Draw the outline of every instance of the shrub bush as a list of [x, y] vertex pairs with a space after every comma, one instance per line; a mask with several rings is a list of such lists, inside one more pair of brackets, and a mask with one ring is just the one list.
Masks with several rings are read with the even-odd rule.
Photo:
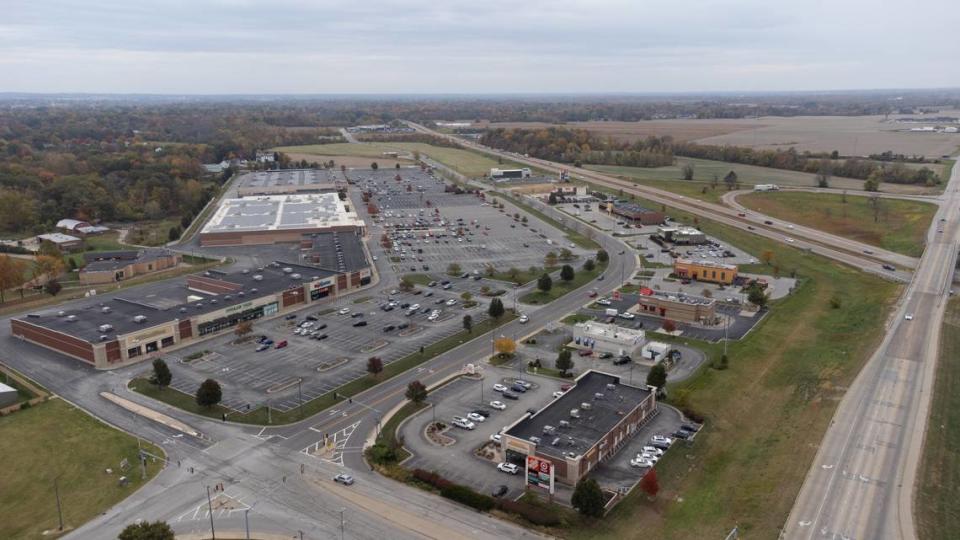
[[412, 471], [412, 476], [416, 479], [424, 483], [441, 490], [452, 485], [452, 483], [441, 476], [438, 473], [417, 468]]
[[497, 501], [498, 508], [506, 512], [517, 514], [533, 524], [544, 526], [555, 526], [561, 523], [559, 515], [554, 511], [527, 503], [518, 501], [514, 501], [507, 499], [501, 499]]
[[447, 498], [474, 508], [481, 511], [488, 511], [495, 507], [496, 502], [492, 497], [478, 493], [465, 486], [452, 484], [441, 490], [441, 495]]
[[380, 465], [385, 465], [395, 463], [399, 457], [395, 449], [389, 447], [381, 443], [377, 443], [367, 450], [367, 456], [370, 461]]

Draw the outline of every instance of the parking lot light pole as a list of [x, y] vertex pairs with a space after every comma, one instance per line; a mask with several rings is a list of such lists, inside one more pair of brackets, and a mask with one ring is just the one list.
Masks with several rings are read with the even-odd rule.
[[299, 406], [300, 412], [300, 416], [302, 419], [303, 415], [303, 408], [302, 387], [301, 389], [302, 378], [298, 378], [297, 384], [298, 384]]

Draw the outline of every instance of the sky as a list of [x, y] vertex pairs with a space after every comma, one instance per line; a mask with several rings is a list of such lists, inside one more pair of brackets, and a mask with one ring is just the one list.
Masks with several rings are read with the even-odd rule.
[[572, 93], [774, 91], [960, 87], [960, 7], [955, 0], [549, 0], [359, 0], [334, 2], [319, 0], [1, 0], [0, 39], [0, 92], [52, 92], [187, 94], [462, 93]]

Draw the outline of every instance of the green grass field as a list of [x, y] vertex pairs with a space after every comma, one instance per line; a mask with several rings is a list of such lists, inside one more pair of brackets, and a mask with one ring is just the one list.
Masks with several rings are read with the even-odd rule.
[[[770, 183], [785, 186], [816, 187], [815, 174], [749, 165], [681, 157], [677, 157], [673, 166], [653, 168], [627, 167], [607, 165], [586, 165], [584, 168], [622, 177], [646, 185], [672, 191], [678, 194], [711, 201], [712, 193], [700, 194], [703, 184], [712, 184], [716, 175], [717, 191], [720, 195], [725, 188], [723, 178], [731, 171], [735, 172], [740, 183], [745, 186]], [[927, 188], [922, 186], [883, 184], [880, 191], [917, 193], [942, 191], [942, 187]], [[830, 181], [830, 187], [842, 189], [863, 190], [863, 180], [841, 177], [833, 177]], [[694, 178], [689, 181], [683, 180], [682, 168], [687, 163], [694, 164]], [[941, 165], [926, 165], [939, 172], [945, 169]]]
[[[92, 519], [131, 494], [143, 484], [137, 464], [138, 443], [136, 439], [101, 423], [62, 400], [54, 399], [0, 419], [0, 452], [4, 462], [0, 472], [0, 506], [3, 516], [0, 520], [0, 539], [55, 538], [60, 534], [42, 535], [44, 531], [58, 528], [57, 509], [53, 482], [58, 478], [65, 528], [71, 530]], [[148, 460], [147, 469], [148, 480], [157, 474], [162, 465]], [[133, 468], [121, 473], [119, 465], [125, 457]], [[154, 455], [163, 456], [162, 450], [147, 444], [147, 450]], [[120, 487], [117, 478], [124, 475], [130, 479], [130, 484]], [[113, 474], [105, 473], [106, 468], [113, 468]]]
[[929, 422], [919, 474], [918, 490], [915, 505], [918, 535], [921, 540], [946, 540], [954, 538], [960, 528], [960, 507], [957, 503], [960, 498], [960, 455], [956, 452], [960, 445], [960, 394], [956, 390], [960, 382], [960, 300], [953, 299], [948, 304], [941, 333], [940, 356], [935, 381]]
[[878, 199], [876, 213], [868, 197], [856, 196], [844, 196], [834, 194], [799, 192], [779, 192], [775, 193], [748, 193], [738, 197], [738, 201], [745, 206], [761, 213], [910, 256], [919, 256], [924, 248], [926, 235], [937, 208], [932, 204], [910, 200]]
[[574, 279], [568, 282], [562, 281], [557, 277], [553, 278], [553, 286], [549, 291], [545, 292], [539, 290], [535, 290], [519, 298], [520, 302], [527, 304], [540, 305], [548, 303], [582, 286], [596, 278], [596, 276], [603, 272], [607, 267], [606, 263], [597, 263], [596, 267], [591, 271], [583, 270], [582, 265], [574, 266], [575, 274]]
[[325, 156], [349, 156], [370, 158], [374, 161], [378, 158], [383, 158], [383, 152], [393, 151], [410, 152], [417, 151], [470, 177], [481, 177], [486, 176], [491, 168], [516, 166], [508, 162], [500, 164], [497, 160], [469, 150], [446, 147], [440, 147], [422, 143], [396, 142], [378, 142], [361, 144], [341, 143], [322, 145], [312, 145], [280, 147], [272, 149], [279, 152]]
[[[693, 446], [668, 453], [657, 469], [661, 491], [654, 503], [638, 490], [622, 503], [603, 521], [585, 523], [564, 535], [574, 538], [691, 538], [723, 538], [736, 524], [745, 538], [776, 538], [795, 498], [844, 388], [851, 382], [881, 338], [883, 322], [900, 288], [896, 285], [810, 254], [710, 222], [701, 222], [706, 232], [754, 254], [770, 249], [783, 273], [795, 272], [801, 282], [793, 295], [773, 303], [772, 311], [745, 340], [729, 345], [729, 369], [720, 371], [707, 367], [686, 382], [668, 386], [673, 404], [687, 406], [707, 417], [706, 427]], [[695, 343], [708, 354], [711, 363], [718, 359], [722, 345]], [[841, 307], [831, 308], [829, 299], [838, 297]], [[670, 211], [680, 219], [691, 219], [680, 212]]]

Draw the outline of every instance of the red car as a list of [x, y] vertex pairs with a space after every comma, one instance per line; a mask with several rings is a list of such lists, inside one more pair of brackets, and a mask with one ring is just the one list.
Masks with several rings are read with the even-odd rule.
[[276, 349], [279, 349], [287, 347], [288, 343], [286, 340], [281, 340], [283, 341], [279, 341], [275, 346]]
[[581, 349], [578, 353], [580, 357], [584, 357], [591, 356], [594, 352], [590, 349]]
[[593, 298], [597, 297], [598, 296], [598, 292], [596, 291], [591, 291], [588, 295], [588, 297]]

